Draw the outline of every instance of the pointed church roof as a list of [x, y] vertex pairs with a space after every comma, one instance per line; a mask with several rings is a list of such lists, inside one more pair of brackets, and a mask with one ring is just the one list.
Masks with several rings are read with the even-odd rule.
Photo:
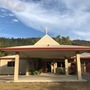
[[48, 35], [46, 34], [45, 36], [41, 38], [38, 42], [33, 45], [37, 46], [60, 46], [60, 44], [58, 43], [52, 38]]

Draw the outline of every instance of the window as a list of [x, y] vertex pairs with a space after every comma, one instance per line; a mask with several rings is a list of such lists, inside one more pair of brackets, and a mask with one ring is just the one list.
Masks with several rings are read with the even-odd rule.
[[15, 62], [14, 61], [10, 61], [7, 63], [7, 67], [14, 67], [15, 66]]

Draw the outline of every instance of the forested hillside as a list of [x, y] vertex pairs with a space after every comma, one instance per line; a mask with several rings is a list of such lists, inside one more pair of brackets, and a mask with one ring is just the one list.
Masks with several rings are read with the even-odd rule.
[[[41, 37], [37, 38], [16, 38], [18, 39], [10, 38], [0, 38], [0, 48], [7, 47], [15, 46], [28, 45], [32, 45], [37, 42], [40, 38]], [[86, 46], [90, 46], [90, 41], [80, 40], [70, 40], [70, 38], [68, 37], [62, 37], [64, 36], [60, 37], [60, 35], [57, 35], [59, 36], [52, 38], [54, 39], [59, 43], [62, 45], [79, 45]]]
[[41, 38], [16, 38], [18, 39], [10, 38], [12, 39], [8, 38], [0, 38], [0, 48], [5, 47], [17, 46], [26, 45], [32, 45], [40, 39]]

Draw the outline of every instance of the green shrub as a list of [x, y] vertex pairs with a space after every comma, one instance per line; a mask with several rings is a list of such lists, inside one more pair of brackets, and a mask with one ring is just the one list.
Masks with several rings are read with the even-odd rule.
[[40, 70], [32, 70], [28, 73], [31, 75], [37, 75], [42, 73], [42, 69], [38, 69]]

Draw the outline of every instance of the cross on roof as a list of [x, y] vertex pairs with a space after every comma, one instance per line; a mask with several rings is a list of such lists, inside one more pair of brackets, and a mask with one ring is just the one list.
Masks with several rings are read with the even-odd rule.
[[46, 36], [49, 28], [47, 26], [44, 28], [46, 32]]

